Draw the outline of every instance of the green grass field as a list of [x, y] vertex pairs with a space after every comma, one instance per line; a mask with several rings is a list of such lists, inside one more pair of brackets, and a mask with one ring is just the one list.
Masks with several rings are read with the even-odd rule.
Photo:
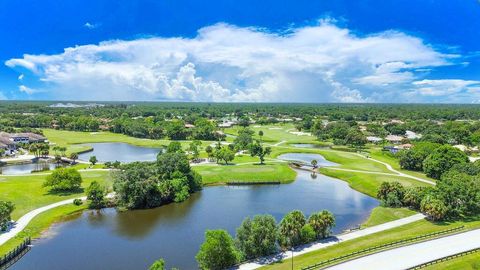
[[[254, 139], [260, 139], [258, 135], [258, 131], [263, 131], [264, 134], [262, 138], [261, 137], [262, 141], [271, 143], [285, 141], [289, 143], [315, 143], [316, 137], [312, 136], [302, 135], [297, 135], [290, 132], [296, 132], [294, 125], [289, 123], [282, 124], [268, 125], [263, 126], [253, 125], [249, 126], [255, 133]], [[234, 126], [235, 127], [225, 129], [224, 131], [226, 134], [230, 134], [236, 136], [240, 127]]]
[[[379, 245], [428, 233], [440, 231], [460, 226], [465, 225], [467, 229], [471, 229], [480, 227], [480, 217], [471, 221], [460, 221], [449, 223], [433, 223], [426, 220], [419, 221], [399, 227], [349, 241], [342, 242], [333, 246], [322, 249], [294, 257], [294, 269], [299, 269], [319, 262], [328, 259], [370, 247]], [[263, 267], [260, 269], [267, 269], [284, 270], [291, 269], [291, 259]], [[432, 269], [441, 269], [433, 267]]]
[[374, 208], [369, 217], [362, 225], [362, 227], [369, 227], [396, 220], [416, 214], [418, 213], [407, 208], [391, 208], [379, 206]]
[[480, 268], [480, 252], [476, 252], [476, 253], [457, 258], [452, 260], [440, 263], [424, 268], [422, 269], [429, 270], [479, 270]]
[[33, 219], [22, 232], [21, 232], [16, 236], [8, 241], [4, 244], [0, 246], [0, 256], [2, 256], [10, 251], [20, 244], [24, 239], [28, 237], [35, 238], [40, 237], [42, 233], [50, 227], [54, 223], [63, 220], [68, 216], [72, 214], [77, 213], [86, 209], [87, 205], [76, 206], [72, 204], [66, 205], [55, 208], [40, 214]]
[[354, 189], [368, 195], [372, 197], [376, 197], [377, 191], [382, 182], [391, 182], [395, 181], [400, 182], [403, 186], [407, 187], [414, 186], [429, 186], [428, 184], [412, 179], [399, 176], [388, 175], [370, 174], [364, 173], [343, 171], [335, 170], [331, 170], [327, 168], [323, 168], [319, 171], [325, 175], [343, 180], [349, 183], [350, 186]]
[[[91, 147], [80, 145], [78, 144], [111, 142], [117, 142], [126, 143], [138, 146], [147, 147], [158, 148], [166, 146], [172, 141], [168, 140], [160, 140], [146, 139], [131, 137], [126, 135], [108, 132], [83, 132], [47, 129], [43, 130], [45, 136], [47, 137], [49, 141], [59, 146], [67, 146], [67, 153], [87, 151]], [[190, 141], [180, 141], [185, 149], [187, 148]], [[212, 142], [203, 141], [201, 145], [205, 146], [211, 144]]]
[[221, 165], [217, 166], [213, 165], [198, 166], [194, 166], [193, 169], [201, 174], [205, 185], [222, 184], [231, 181], [260, 182], [271, 181], [279, 181], [283, 183], [291, 182], [295, 179], [296, 175], [295, 171], [290, 168], [287, 164], [283, 163], [282, 164], [276, 163], [268, 163], [264, 165], [250, 164], [236, 166], [234, 165]]
[[[11, 216], [15, 220], [31, 210], [56, 202], [64, 200], [83, 196], [84, 192], [62, 194], [49, 192], [49, 189], [42, 186], [43, 182], [45, 181], [46, 175], [27, 175], [23, 176], [14, 176], [4, 177], [0, 176], [0, 194], [2, 194], [2, 200], [12, 201], [15, 205], [15, 209]], [[110, 186], [111, 182], [108, 171], [80, 171], [83, 179], [82, 187], [86, 189], [91, 182], [95, 180], [104, 185]]]

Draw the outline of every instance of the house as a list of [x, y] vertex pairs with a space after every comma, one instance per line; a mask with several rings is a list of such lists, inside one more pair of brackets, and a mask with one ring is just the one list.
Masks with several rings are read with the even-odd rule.
[[43, 136], [38, 134], [32, 133], [11, 133], [1, 132], [0, 135], [0, 142], [4, 144], [13, 143], [11, 144], [26, 143], [40, 143], [45, 142], [48, 140]]
[[399, 149], [410, 149], [414, 146], [411, 144], [410, 144], [406, 143], [408, 144], [403, 144], [398, 146]]
[[454, 147], [464, 152], [468, 151], [469, 150], [467, 146], [463, 145], [455, 145], [452, 147]]
[[12, 141], [7, 137], [2, 136], [2, 134], [0, 134], [0, 149], [2, 149], [5, 151], [5, 155], [11, 155], [15, 153], [16, 147], [15, 143]]
[[412, 131], [407, 130], [405, 133], [405, 136], [409, 139], [411, 140], [420, 139], [422, 138], [422, 135], [420, 134], [418, 134]]
[[399, 153], [398, 152], [399, 150], [400, 149], [395, 146], [384, 146], [383, 149], [383, 151], [388, 151], [393, 154]]
[[191, 128], [195, 128], [195, 125], [191, 124], [188, 124], [188, 123], [184, 125], [184, 127], [190, 129]]
[[367, 136], [366, 138], [368, 142], [373, 143], [381, 143], [379, 142], [383, 141], [383, 139], [378, 137], [372, 136]]
[[400, 143], [403, 139], [403, 137], [395, 135], [389, 135], [384, 139], [391, 143], [396, 144]]

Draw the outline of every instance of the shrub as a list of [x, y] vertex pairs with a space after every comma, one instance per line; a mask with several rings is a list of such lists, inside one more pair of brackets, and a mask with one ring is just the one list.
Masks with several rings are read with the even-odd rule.
[[236, 245], [245, 259], [251, 259], [256, 257], [265, 256], [273, 253], [276, 251], [277, 231], [277, 226], [274, 217], [270, 215], [257, 215], [252, 219], [246, 218], [236, 232]]
[[80, 188], [82, 182], [82, 178], [80, 174], [76, 169], [72, 168], [57, 168], [51, 174], [47, 176], [45, 181], [43, 185], [45, 187], [51, 187], [52, 190], [57, 191], [74, 191]]
[[311, 225], [307, 223], [301, 229], [301, 238], [303, 243], [309, 243], [314, 241], [317, 239], [317, 235], [315, 231]]
[[98, 209], [105, 207], [106, 203], [105, 199], [106, 193], [107, 193], [105, 188], [100, 185], [97, 181], [93, 181], [87, 189], [86, 191], [87, 195], [87, 199], [90, 200], [89, 208]]
[[302, 243], [301, 231], [302, 227], [306, 224], [306, 220], [304, 214], [298, 210], [294, 210], [285, 215], [281, 221], [278, 228], [279, 238], [279, 243], [282, 248], [289, 248], [293, 247]]
[[11, 214], [15, 208], [14, 204], [12, 202], [6, 201], [0, 201], [0, 231], [3, 231], [7, 229], [7, 227], [11, 220]]
[[377, 193], [377, 197], [381, 200], [383, 206], [390, 207], [401, 207], [405, 191], [404, 187], [398, 182], [383, 182], [380, 186], [380, 187]]
[[324, 210], [320, 212], [314, 213], [310, 216], [308, 220], [308, 224], [312, 227], [316, 234], [316, 238], [324, 238], [329, 236], [331, 232], [331, 230], [335, 225], [335, 219], [334, 215], [330, 212], [326, 210]]
[[73, 202], [74, 205], [79, 206], [83, 204], [83, 201], [81, 199], [77, 198], [78, 199], [74, 199]]
[[446, 215], [448, 210], [444, 202], [440, 199], [436, 198], [432, 195], [428, 195], [422, 200], [421, 205], [421, 211], [425, 214], [426, 214], [428, 218], [434, 221], [438, 221], [444, 219]]
[[233, 238], [224, 230], [207, 230], [205, 234], [205, 240], [196, 256], [197, 261], [201, 269], [210, 269], [208, 270], [218, 269], [218, 270], [227, 268], [232, 266], [238, 262], [239, 257], [239, 253], [235, 248]]

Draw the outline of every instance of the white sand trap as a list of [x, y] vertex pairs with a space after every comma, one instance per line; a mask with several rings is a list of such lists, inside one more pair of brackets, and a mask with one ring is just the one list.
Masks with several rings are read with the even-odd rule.
[[271, 127], [273, 128], [269, 128], [269, 130], [281, 130], [284, 128], [275, 127]]
[[308, 132], [289, 132], [292, 134], [300, 136], [312, 136], [312, 134]]

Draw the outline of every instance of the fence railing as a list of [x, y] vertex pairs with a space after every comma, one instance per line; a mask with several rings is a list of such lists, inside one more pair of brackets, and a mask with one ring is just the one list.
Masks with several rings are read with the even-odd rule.
[[411, 242], [415, 242], [420, 240], [429, 238], [461, 230], [465, 227], [463, 226], [453, 228], [449, 229], [431, 233], [425, 234], [410, 238], [400, 240], [391, 242], [384, 244], [375, 246], [360, 250], [336, 257], [302, 268], [302, 270], [307, 270], [318, 269], [318, 268], [343, 261], [345, 259], [347, 259], [370, 253], [374, 251], [378, 251], [392, 247], [402, 245]]
[[411, 268], [408, 268], [408, 270], [415, 270], [420, 269], [437, 264], [443, 262], [458, 258], [475, 253], [480, 251], [480, 248], [477, 248], [459, 253], [452, 255], [447, 256], [421, 264]]
[[6, 254], [1, 258], [0, 259], [0, 269], [5, 269], [12, 265], [14, 263], [30, 249], [31, 241], [31, 237], [27, 238], [19, 245], [17, 247]]

